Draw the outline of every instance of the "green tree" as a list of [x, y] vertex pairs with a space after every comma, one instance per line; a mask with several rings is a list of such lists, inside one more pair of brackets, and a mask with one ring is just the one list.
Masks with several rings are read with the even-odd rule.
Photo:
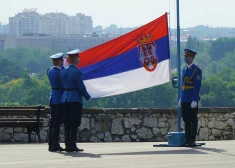
[[201, 94], [201, 103], [203, 107], [233, 107], [235, 102], [235, 95], [234, 91], [235, 87], [235, 80], [234, 82], [235, 76], [235, 71], [231, 69], [226, 69], [216, 75], [211, 76], [203, 81], [202, 83]]
[[10, 78], [8, 79], [13, 79], [18, 78], [21, 71], [21, 70], [20, 66], [16, 63], [10, 60], [3, 58], [5, 59], [0, 59], [0, 68], [1, 66], [0, 72], [0, 76], [7, 76]]
[[230, 52], [234, 50], [235, 48], [235, 38], [220, 38], [212, 42], [212, 45], [210, 51], [210, 55], [213, 61], [214, 60], [219, 60], [224, 57], [226, 52]]

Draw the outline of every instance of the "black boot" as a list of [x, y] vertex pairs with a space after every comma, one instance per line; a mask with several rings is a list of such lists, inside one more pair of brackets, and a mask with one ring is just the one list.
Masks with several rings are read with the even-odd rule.
[[197, 123], [193, 123], [192, 126], [192, 132], [191, 137], [189, 143], [185, 146], [190, 147], [195, 147], [196, 146], [196, 142], [197, 128]]
[[191, 135], [191, 123], [185, 123], [185, 142], [184, 143], [179, 145], [180, 147], [184, 147], [189, 143]]
[[54, 129], [53, 127], [52, 132], [52, 139], [53, 143], [51, 149], [51, 151], [65, 151], [65, 149], [60, 146], [59, 141], [59, 131], [60, 133], [59, 129]]
[[48, 142], [49, 148], [48, 146], [48, 151], [51, 151], [52, 143], [52, 128], [49, 127], [48, 134]]
[[64, 138], [65, 144], [65, 151], [69, 150], [68, 149], [69, 141], [69, 132], [70, 132], [68, 128], [65, 128], [64, 131], [64, 136], [65, 140]]
[[81, 151], [85, 151], [83, 149], [79, 149], [76, 145], [77, 135], [77, 128], [71, 128], [69, 134], [69, 142], [68, 147], [66, 151], [68, 152], [72, 152], [77, 151], [75, 152]]

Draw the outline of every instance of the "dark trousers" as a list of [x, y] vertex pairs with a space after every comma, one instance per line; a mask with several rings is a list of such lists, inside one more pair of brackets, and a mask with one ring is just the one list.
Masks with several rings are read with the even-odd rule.
[[185, 141], [187, 142], [192, 141], [190, 142], [195, 142], [196, 138], [198, 124], [198, 120], [197, 116], [198, 112], [198, 106], [195, 108], [191, 108], [191, 103], [181, 103], [181, 109], [183, 120], [185, 124]]
[[76, 145], [77, 135], [77, 130], [80, 125], [81, 125], [82, 113], [82, 104], [78, 102], [67, 102], [63, 104], [64, 122], [65, 144], [67, 148], [68, 145], [72, 145], [72, 146]]
[[51, 116], [49, 122], [49, 127], [48, 140], [49, 146], [52, 146], [54, 143], [54, 145], [58, 145], [59, 144], [59, 140], [60, 126], [62, 122], [62, 105], [60, 104], [56, 104], [54, 105], [50, 105], [51, 111]]
[[63, 117], [62, 110], [62, 105], [60, 104], [56, 104], [54, 105], [50, 105], [51, 111], [50, 127], [55, 129], [59, 129], [62, 122]]

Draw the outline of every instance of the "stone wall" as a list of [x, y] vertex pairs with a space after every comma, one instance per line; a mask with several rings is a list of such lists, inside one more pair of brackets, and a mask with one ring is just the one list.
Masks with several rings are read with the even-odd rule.
[[[170, 132], [177, 132], [177, 109], [84, 109], [82, 123], [78, 131], [78, 142], [113, 142], [111, 141], [120, 142], [122, 141], [127, 142], [150, 141], [158, 142], [167, 141], [167, 134]], [[214, 140], [229, 140], [234, 139], [235, 131], [235, 108], [200, 108], [198, 116], [199, 119], [197, 140], [203, 141]], [[0, 142], [27, 142], [28, 137], [26, 128], [0, 128]], [[50, 109], [46, 109], [45, 120], [40, 133], [42, 142], [47, 142], [49, 112]], [[61, 142], [64, 142], [63, 129], [63, 124], [61, 127], [61, 132], [60, 136]], [[32, 141], [38, 141], [34, 132], [32, 136]], [[183, 121], [181, 121], [181, 127], [183, 132], [184, 126]]]

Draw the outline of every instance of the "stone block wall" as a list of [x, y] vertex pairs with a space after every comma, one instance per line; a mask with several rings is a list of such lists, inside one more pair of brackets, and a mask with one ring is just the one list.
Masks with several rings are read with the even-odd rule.
[[[167, 134], [170, 132], [177, 132], [177, 109], [84, 109], [84, 111], [81, 125], [78, 130], [78, 142], [130, 142], [149, 141], [158, 142], [167, 141]], [[199, 121], [198, 124], [198, 131], [197, 140], [203, 141], [218, 140], [228, 140], [235, 139], [235, 108], [200, 108], [198, 116]], [[0, 128], [0, 142], [28, 142], [27, 128]], [[42, 141], [47, 143], [48, 124], [49, 116], [50, 116], [48, 108], [45, 115], [45, 121], [40, 133]], [[63, 133], [64, 129], [62, 124], [61, 128], [60, 141], [64, 143], [64, 138]], [[32, 133], [32, 140], [36, 142], [37, 140], [35, 133]], [[181, 120], [181, 128], [183, 132], [184, 124]], [[25, 117], [24, 115], [19, 117]]]

